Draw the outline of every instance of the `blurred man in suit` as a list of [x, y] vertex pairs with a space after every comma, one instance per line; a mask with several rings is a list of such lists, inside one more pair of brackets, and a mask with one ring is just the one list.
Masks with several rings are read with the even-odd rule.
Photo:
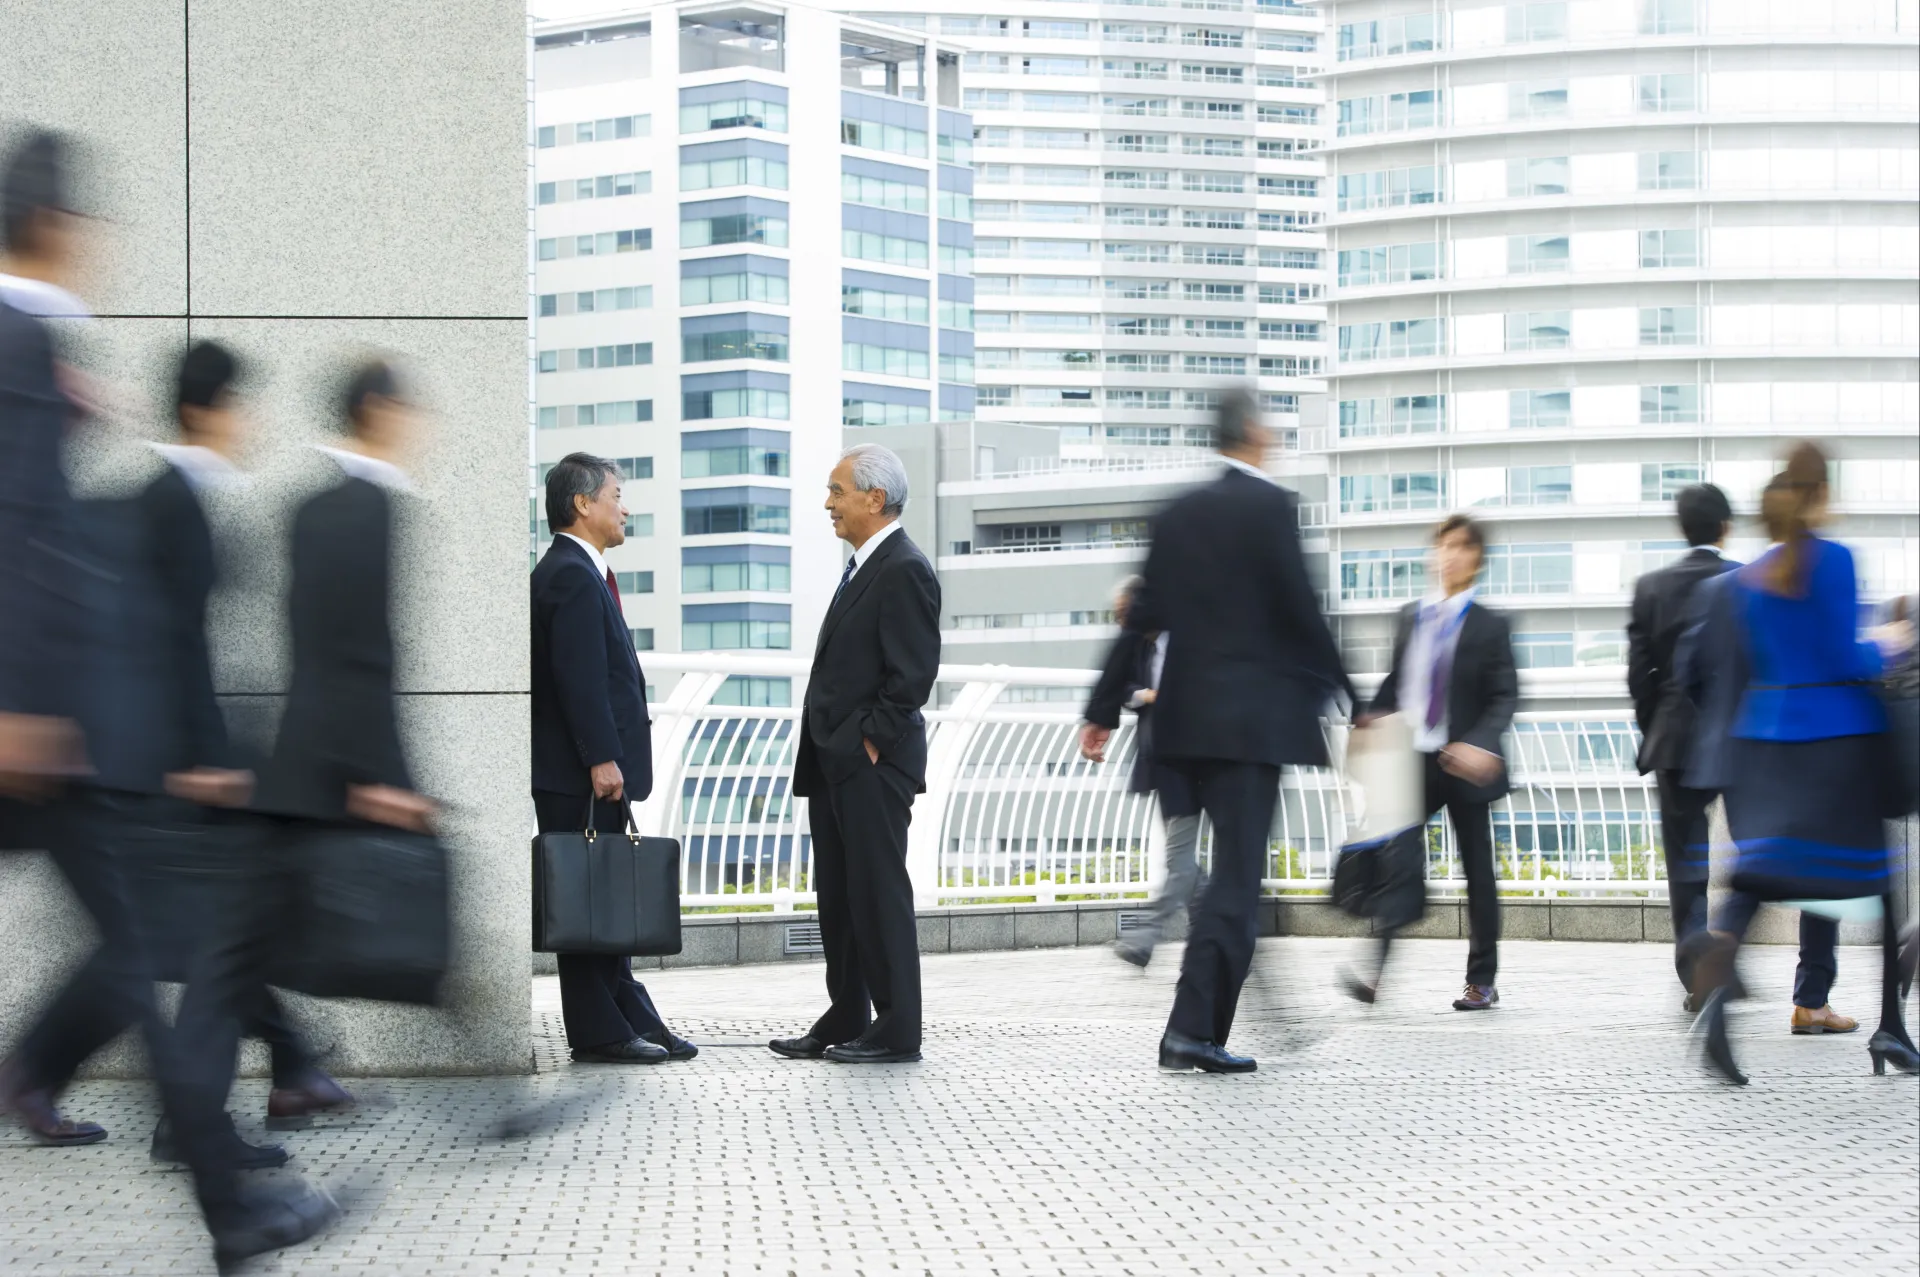
[[[1123, 628], [1142, 578], [1135, 576], [1127, 578], [1115, 592], [1114, 612], [1122, 631], [1109, 653], [1106, 665], [1089, 698], [1084, 721], [1117, 728], [1121, 709], [1132, 709], [1136, 714], [1135, 760], [1128, 787], [1132, 793], [1155, 793], [1165, 841], [1165, 879], [1143, 928], [1115, 940], [1115, 953], [1134, 966], [1145, 967], [1176, 912], [1189, 906], [1201, 882], [1197, 854], [1201, 809], [1182, 773], [1157, 763], [1152, 738], [1152, 712], [1171, 637], [1164, 632], [1149, 633]], [[1091, 760], [1105, 762], [1104, 749]]]
[[[1434, 573], [1440, 588], [1400, 612], [1392, 666], [1369, 707], [1368, 717], [1404, 711], [1410, 718], [1415, 748], [1423, 757], [1428, 817], [1445, 807], [1451, 822], [1467, 880], [1470, 941], [1465, 990], [1452, 1006], [1464, 1011], [1489, 1009], [1498, 1002], [1496, 980], [1500, 918], [1489, 806], [1508, 791], [1503, 741], [1518, 702], [1517, 676], [1507, 618], [1474, 601], [1475, 586], [1485, 558], [1484, 532], [1471, 517], [1456, 513], [1434, 531]], [[1377, 987], [1352, 982], [1348, 991], [1363, 1001], [1372, 1001]], [[1381, 933], [1380, 956], [1383, 969], [1392, 934]]]
[[922, 1058], [922, 1011], [916, 913], [905, 856], [912, 801], [925, 787], [927, 740], [922, 710], [932, 691], [940, 658], [940, 589], [931, 565], [898, 524], [908, 498], [906, 470], [894, 452], [865, 443], [846, 452], [829, 476], [826, 506], [837, 535], [853, 548], [819, 632], [801, 718], [792, 792], [810, 800], [813, 864], [830, 1006], [803, 1036], [771, 1041], [771, 1050], [790, 1058], [824, 1058], [843, 1063], [907, 1063]]
[[1638, 756], [1639, 772], [1655, 774], [1661, 807], [1662, 836], [1675, 945], [1675, 967], [1683, 988], [1691, 988], [1688, 939], [1706, 925], [1709, 837], [1707, 812], [1717, 792], [1712, 788], [1694, 788], [1683, 782], [1695, 735], [1696, 711], [1676, 676], [1675, 650], [1690, 619], [1695, 591], [1704, 582], [1734, 567], [1722, 553], [1733, 517], [1729, 501], [1717, 486], [1701, 483], [1684, 488], [1676, 498], [1676, 514], [1691, 550], [1672, 564], [1642, 575], [1636, 580], [1628, 625], [1628, 686], [1642, 740]]
[[[101, 1026], [140, 1025], [160, 1087], [163, 1113], [174, 1129], [221, 1267], [299, 1242], [322, 1230], [339, 1212], [334, 1200], [296, 1180], [241, 1192], [216, 1062], [198, 1050], [184, 1008], [179, 1032], [166, 1031], [155, 1011], [151, 975], [124, 876], [110, 848], [112, 823], [94, 793], [78, 791], [72, 783], [91, 770], [78, 725], [99, 649], [88, 583], [104, 576], [85, 555], [60, 460], [62, 439], [76, 406], [62, 388], [46, 326], [0, 298], [0, 610], [0, 846], [44, 846], [100, 933], [97, 949], [59, 992], [0, 1071], [0, 1103], [42, 1143], [72, 1146], [106, 1138], [100, 1126], [64, 1119], [55, 1107], [58, 1080], [103, 1041]], [[0, 229], [6, 256], [0, 267], [9, 277], [61, 292], [77, 262], [79, 228], [66, 196], [65, 144], [53, 134], [31, 133], [0, 171]], [[36, 290], [9, 286], [8, 297]]]
[[[1221, 478], [1176, 500], [1157, 519], [1141, 587], [1127, 613], [1128, 630], [1171, 633], [1153, 711], [1155, 756], [1190, 783], [1214, 830], [1212, 873], [1193, 914], [1174, 1005], [1159, 1050], [1159, 1066], [1167, 1071], [1246, 1072], [1257, 1068], [1255, 1060], [1226, 1051], [1238, 1000], [1254, 954], [1261, 883], [1265, 875], [1281, 767], [1327, 765], [1321, 713], [1336, 696], [1354, 696], [1310, 581], [1300, 543], [1296, 495], [1271, 480], [1262, 468], [1272, 438], [1248, 394], [1236, 391], [1223, 396], [1215, 430], [1216, 446], [1227, 467]], [[1112, 725], [1091, 721], [1082, 728], [1081, 751], [1087, 758], [1104, 754]]]
[[[531, 576], [532, 626], [533, 796], [540, 833], [628, 827], [631, 803], [644, 800], [652, 790], [650, 727], [643, 675], [621, 605], [616, 576], [605, 560], [606, 550], [624, 543], [626, 517], [618, 469], [610, 460], [575, 452], [556, 464], [547, 477], [545, 500], [553, 541]], [[557, 955], [564, 1022], [573, 1060], [585, 1063], [653, 1063], [694, 1058], [698, 1048], [669, 1032], [643, 985], [632, 978], [630, 957], [602, 954]]]

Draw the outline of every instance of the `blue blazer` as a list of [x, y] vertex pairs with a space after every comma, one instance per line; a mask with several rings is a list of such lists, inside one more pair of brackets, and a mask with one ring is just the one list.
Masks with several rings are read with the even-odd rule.
[[585, 550], [568, 537], [556, 535], [531, 576], [532, 789], [583, 797], [591, 792], [590, 768], [606, 761], [616, 762], [623, 773], [627, 801], [644, 801], [652, 789], [650, 730], [644, 680], [630, 631], [604, 579], [597, 575]]
[[1733, 727], [1733, 735], [1756, 740], [1807, 741], [1878, 733], [1886, 728], [1886, 717], [1874, 685], [1883, 670], [1877, 645], [1858, 636], [1858, 591], [1853, 557], [1844, 545], [1814, 537], [1804, 543], [1808, 561], [1805, 597], [1795, 598], [1774, 594], [1763, 586], [1763, 575], [1780, 552], [1777, 547], [1735, 575], [1741, 626], [1751, 661], [1751, 680]]

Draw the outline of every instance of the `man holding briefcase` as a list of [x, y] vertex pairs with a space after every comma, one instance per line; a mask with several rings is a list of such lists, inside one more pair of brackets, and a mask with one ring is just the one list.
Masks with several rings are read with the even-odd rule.
[[[555, 465], [546, 479], [545, 508], [555, 538], [531, 576], [533, 796], [539, 832], [577, 832], [586, 827], [617, 834], [629, 827], [629, 802], [644, 800], [652, 789], [651, 751], [644, 681], [605, 551], [624, 542], [626, 517], [615, 463], [589, 454], [574, 452]], [[668, 1031], [643, 985], [633, 979], [629, 958], [611, 953], [558, 953], [563, 1021], [574, 1061], [586, 1063], [653, 1063], [694, 1058], [698, 1048]]]

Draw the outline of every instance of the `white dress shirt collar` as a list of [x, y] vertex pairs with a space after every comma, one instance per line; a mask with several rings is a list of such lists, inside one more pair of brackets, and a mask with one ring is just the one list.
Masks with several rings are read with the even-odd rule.
[[92, 315], [87, 305], [71, 292], [56, 285], [23, 277], [0, 273], [0, 300], [15, 309], [41, 319], [91, 319]]
[[410, 493], [414, 491], [413, 485], [406, 473], [393, 463], [347, 449], [318, 444], [318, 450], [330, 456], [349, 477], [361, 479], [393, 492]]
[[204, 446], [155, 442], [151, 446], [165, 461], [179, 472], [195, 493], [239, 487], [244, 481], [243, 473], [227, 458]]
[[1693, 547], [1694, 550], [1704, 550], [1719, 558], [1725, 559], [1725, 551], [1718, 545], [1709, 543]]
[[853, 554], [856, 574], [872, 556], [886, 539], [900, 529], [899, 520], [895, 519], [874, 532]]
[[1470, 587], [1454, 595], [1429, 594], [1421, 601], [1419, 618], [1436, 617], [1449, 621], [1464, 611], [1471, 602], [1478, 587]]
[[590, 559], [598, 576], [604, 579], [609, 569], [603, 554], [581, 538], [569, 533], [562, 532], [556, 535], [569, 539], [586, 552]]
[[1267, 482], [1273, 482], [1272, 477], [1260, 468], [1237, 458], [1222, 455], [1218, 458], [1231, 468], [1236, 469]]

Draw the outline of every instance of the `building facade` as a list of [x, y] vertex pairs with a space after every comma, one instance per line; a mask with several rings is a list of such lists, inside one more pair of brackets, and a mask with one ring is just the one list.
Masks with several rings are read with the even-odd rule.
[[[1341, 0], [1328, 6], [1330, 135], [1326, 147], [1335, 349], [1324, 416], [1307, 433], [1328, 462], [1331, 602], [1351, 667], [1379, 672], [1390, 658], [1391, 613], [1425, 589], [1426, 533], [1443, 510], [1471, 509], [1492, 525], [1484, 594], [1513, 613], [1522, 669], [1611, 668], [1623, 662], [1625, 609], [1635, 577], [1681, 550], [1670, 499], [1686, 483], [1714, 481], [1748, 514], [1788, 440], [1813, 436], [1837, 457], [1835, 533], [1855, 548], [1869, 596], [1914, 589], [1919, 576], [1920, 312], [1920, 76], [1912, 0], [1840, 0], [1814, 5], [1753, 0], [1572, 0], [1519, 4]], [[1762, 549], [1757, 526], [1740, 523], [1734, 553]]]
[[[841, 569], [840, 548], [820, 507], [827, 475], [842, 448], [842, 428], [972, 417], [970, 120], [959, 110], [958, 53], [920, 35], [798, 4], [660, 4], [604, 20], [535, 23], [535, 476], [575, 449], [617, 458], [625, 475], [630, 539], [610, 554], [637, 646], [643, 650], [788, 652], [815, 633]], [[744, 700], [780, 704], [792, 691], [780, 681], [743, 680], [734, 691]], [[537, 550], [549, 537], [537, 498], [531, 520]]]

